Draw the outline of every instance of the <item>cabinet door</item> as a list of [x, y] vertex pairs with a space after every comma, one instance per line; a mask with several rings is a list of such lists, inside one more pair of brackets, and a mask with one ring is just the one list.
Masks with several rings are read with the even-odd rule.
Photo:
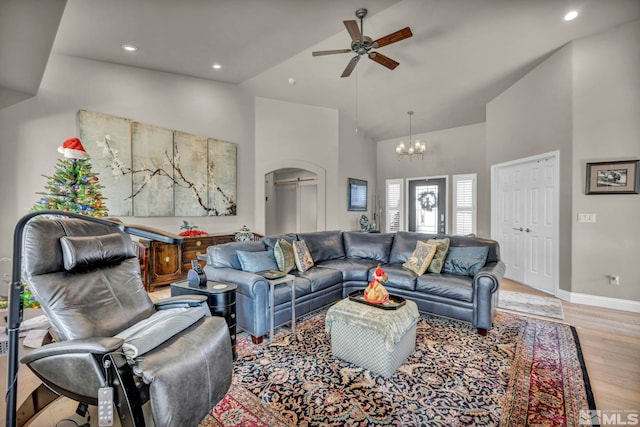
[[161, 242], [153, 242], [152, 245], [150, 265], [151, 271], [151, 281], [153, 284], [168, 283], [177, 280], [181, 278], [181, 274], [182, 254], [181, 245], [160, 243]]

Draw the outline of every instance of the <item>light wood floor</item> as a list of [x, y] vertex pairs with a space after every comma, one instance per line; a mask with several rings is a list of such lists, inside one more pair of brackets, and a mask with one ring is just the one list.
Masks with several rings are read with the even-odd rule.
[[[595, 399], [597, 408], [603, 410], [640, 410], [640, 314], [570, 303], [562, 301], [565, 317], [564, 322], [573, 325], [577, 330]], [[75, 404], [63, 402], [53, 405], [48, 414], [41, 414], [30, 426], [35, 427], [44, 427], [54, 425], [50, 421], [65, 418], [75, 410]], [[513, 281], [506, 279], [501, 284], [501, 289], [541, 295], [547, 294]], [[20, 368], [20, 395], [24, 396], [27, 388], [38, 381], [25, 366]], [[6, 384], [6, 356], [1, 356], [0, 361], [0, 377], [2, 394], [4, 395]], [[170, 293], [169, 287], [160, 287], [150, 295], [153, 300], [167, 298]], [[0, 403], [0, 419], [5, 415], [4, 399]], [[79, 417], [71, 415], [75, 420], [80, 421]]]

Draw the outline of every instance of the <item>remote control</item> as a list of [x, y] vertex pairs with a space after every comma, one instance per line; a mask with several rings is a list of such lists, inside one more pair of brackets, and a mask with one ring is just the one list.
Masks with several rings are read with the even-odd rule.
[[113, 426], [114, 417], [113, 408], [113, 388], [109, 387], [103, 387], [98, 389], [98, 426]]

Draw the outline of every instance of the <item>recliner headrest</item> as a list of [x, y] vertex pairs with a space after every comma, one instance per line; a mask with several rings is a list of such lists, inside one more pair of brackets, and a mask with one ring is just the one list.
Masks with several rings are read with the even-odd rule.
[[128, 258], [136, 256], [133, 250], [132, 243], [128, 235], [121, 233], [112, 233], [110, 234], [95, 236], [61, 236], [60, 241], [62, 247], [64, 268], [69, 271], [99, 265], [116, 263]]

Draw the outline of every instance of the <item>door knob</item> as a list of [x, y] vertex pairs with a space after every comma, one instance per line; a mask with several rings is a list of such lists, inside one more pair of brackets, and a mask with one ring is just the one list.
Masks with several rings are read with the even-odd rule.
[[533, 231], [528, 228], [527, 227], [524, 231], [528, 233], [531, 232]]
[[521, 227], [519, 228], [513, 228], [513, 230], [519, 231], [523, 231], [523, 228]]

